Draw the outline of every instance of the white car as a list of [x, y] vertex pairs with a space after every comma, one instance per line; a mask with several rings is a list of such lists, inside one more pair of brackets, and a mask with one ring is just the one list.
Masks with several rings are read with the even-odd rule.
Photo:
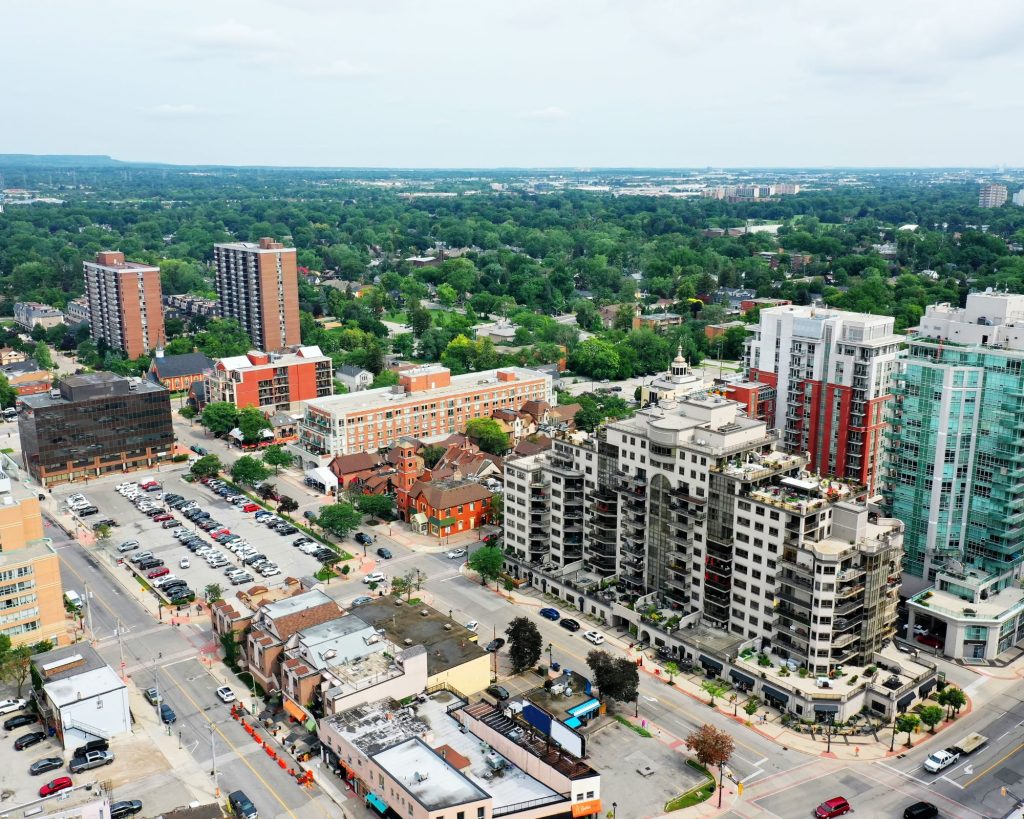
[[478, 631], [479, 625], [478, 621], [473, 620], [465, 623], [465, 628], [471, 632], [475, 633]]
[[362, 582], [365, 584], [376, 583], [382, 583], [386, 582], [386, 578], [384, 574], [380, 572], [374, 572], [364, 577]]
[[280, 574], [280, 570], [277, 566], [271, 565], [262, 567], [259, 571], [261, 575], [265, 577], [269, 577], [274, 576]]
[[602, 645], [605, 641], [604, 635], [599, 632], [591, 630], [584, 633], [582, 637], [595, 645]]
[[184, 569], [190, 567], [191, 563], [189, 557], [182, 557], [179, 562], [179, 568]]
[[458, 559], [463, 557], [467, 555], [467, 550], [463, 548], [449, 550], [446, 554], [447, 558], [452, 559]]
[[26, 703], [25, 699], [7, 699], [0, 702], [0, 715], [4, 715], [21, 709], [25, 707]]
[[216, 694], [221, 701], [225, 703], [230, 703], [236, 700], [235, 692], [228, 686], [222, 686], [216, 690]]

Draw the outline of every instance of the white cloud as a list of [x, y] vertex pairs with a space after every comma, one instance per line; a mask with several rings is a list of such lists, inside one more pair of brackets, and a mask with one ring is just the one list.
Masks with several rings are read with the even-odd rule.
[[338, 59], [324, 63], [300, 66], [296, 69], [300, 75], [313, 78], [347, 78], [364, 76], [372, 72], [366, 65], [357, 64], [345, 59]]
[[149, 116], [163, 118], [189, 118], [193, 117], [204, 116], [209, 113], [206, 109], [190, 104], [161, 104], [152, 106], [143, 107], [139, 109], [141, 113]]
[[268, 29], [259, 29], [233, 19], [194, 30], [188, 40], [199, 46], [226, 51], [257, 49], [281, 50], [284, 45], [279, 35]]
[[526, 112], [522, 116], [523, 119], [545, 122], [554, 122], [566, 120], [570, 118], [570, 113], [566, 110], [557, 106], [548, 106], [546, 107]]

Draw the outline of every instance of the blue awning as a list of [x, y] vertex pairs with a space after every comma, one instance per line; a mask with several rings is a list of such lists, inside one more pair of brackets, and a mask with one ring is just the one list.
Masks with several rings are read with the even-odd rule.
[[580, 720], [577, 717], [573, 717], [568, 720], [564, 721], [566, 726], [572, 728], [579, 728], [582, 724]]
[[592, 699], [568, 710], [568, 713], [573, 717], [584, 717], [598, 710], [600, 706], [600, 701], [596, 699]]
[[371, 792], [366, 793], [366, 802], [371, 805], [381, 813], [383, 814], [387, 812], [388, 808], [387, 804], [381, 799]]

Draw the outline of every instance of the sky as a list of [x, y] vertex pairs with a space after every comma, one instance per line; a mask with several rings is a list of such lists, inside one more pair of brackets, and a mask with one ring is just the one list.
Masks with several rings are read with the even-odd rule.
[[0, 153], [107, 154], [119, 159], [193, 164], [388, 167], [1024, 166], [1024, 3], [1013, 0], [644, 0], [251, 0], [153, 0], [124, 2], [51, 0], [4, 5], [4, 73], [0, 86]]

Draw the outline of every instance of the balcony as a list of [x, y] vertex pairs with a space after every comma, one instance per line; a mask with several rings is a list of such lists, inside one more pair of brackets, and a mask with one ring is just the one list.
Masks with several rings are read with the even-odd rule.
[[863, 593], [865, 587], [862, 583], [857, 585], [842, 588], [837, 591], [837, 599], [843, 599], [850, 598]]
[[831, 644], [833, 650], [839, 650], [851, 645], [859, 641], [860, 637], [859, 633], [844, 633], [837, 636], [833, 636]]
[[787, 602], [795, 606], [806, 609], [810, 611], [812, 607], [812, 601], [803, 599], [796, 596], [785, 590], [776, 590], [775, 597], [779, 600]]
[[793, 609], [780, 607], [776, 610], [777, 620], [781, 623], [786, 623], [787, 625], [791, 622], [799, 623], [803, 625], [810, 626], [810, 620], [809, 616]]

